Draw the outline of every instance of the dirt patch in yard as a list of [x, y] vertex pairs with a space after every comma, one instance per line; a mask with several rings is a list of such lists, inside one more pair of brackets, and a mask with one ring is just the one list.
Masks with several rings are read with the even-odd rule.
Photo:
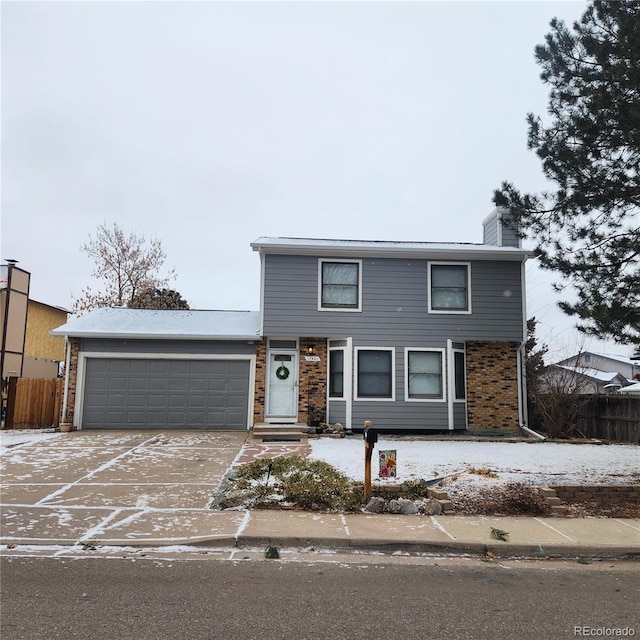
[[640, 519], [640, 503], [622, 500], [618, 501], [602, 500], [588, 500], [588, 501], [566, 504], [568, 511], [568, 516], [573, 517], [598, 517], [617, 518]]
[[[552, 515], [551, 505], [545, 501], [538, 487], [515, 483], [510, 485], [500, 486], [494, 486], [481, 491], [454, 494], [450, 492], [449, 497], [453, 505], [453, 509], [457, 514], [468, 515], [511, 516], [515, 515], [536, 516], [547, 516]], [[624, 499], [610, 499], [593, 499], [569, 503], [562, 502], [567, 511], [562, 517], [591, 517], [624, 518], [635, 519], [640, 518], [640, 503]]]

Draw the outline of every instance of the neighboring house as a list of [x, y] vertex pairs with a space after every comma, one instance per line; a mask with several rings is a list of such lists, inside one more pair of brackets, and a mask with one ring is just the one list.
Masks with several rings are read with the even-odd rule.
[[640, 361], [620, 355], [596, 353], [588, 351], [585, 351], [556, 363], [556, 365], [574, 367], [580, 369], [594, 369], [603, 372], [614, 372], [618, 373], [629, 381], [633, 380], [636, 375], [640, 375]]
[[540, 378], [540, 391], [544, 393], [552, 390], [560, 393], [585, 395], [614, 393], [629, 384], [626, 378], [619, 373], [603, 371], [592, 368], [584, 368], [555, 364], [546, 368]]
[[251, 244], [261, 260], [261, 300], [259, 312], [165, 311], [101, 309], [69, 322], [52, 333], [69, 339], [69, 360], [65, 396], [66, 419], [83, 428], [164, 427], [211, 428], [249, 428], [258, 423], [305, 424], [317, 421], [343, 424], [347, 428], [361, 428], [366, 419], [385, 431], [477, 429], [512, 429], [526, 423], [522, 359], [526, 334], [524, 263], [528, 255], [515, 233], [504, 224], [502, 211], [495, 210], [484, 222], [483, 244], [260, 238]]
[[618, 390], [619, 394], [627, 395], [636, 396], [640, 397], [640, 381], [632, 384]]
[[29, 299], [27, 309], [27, 316], [22, 378], [54, 378], [59, 376], [61, 363], [65, 361], [65, 343], [64, 338], [50, 335], [50, 331], [67, 321], [68, 311], [62, 308], [49, 305]]
[[0, 374], [3, 382], [10, 378], [17, 378], [22, 377], [27, 317], [27, 312], [30, 283], [30, 273], [16, 266], [16, 260], [8, 260], [6, 264], [0, 266], [0, 366]]
[[61, 308], [48, 305], [30, 299], [30, 273], [16, 266], [16, 260], [10, 260], [4, 265], [0, 266], [0, 316], [1, 320], [0, 333], [1, 338], [0, 367], [3, 381], [9, 378], [54, 378], [58, 376], [60, 364], [65, 361], [65, 342], [63, 338], [50, 335], [50, 331], [66, 321], [68, 312]]

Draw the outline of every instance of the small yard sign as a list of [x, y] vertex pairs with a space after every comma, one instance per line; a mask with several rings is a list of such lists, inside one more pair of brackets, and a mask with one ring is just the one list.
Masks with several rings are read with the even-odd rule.
[[379, 478], [395, 478], [397, 474], [397, 450], [379, 450]]

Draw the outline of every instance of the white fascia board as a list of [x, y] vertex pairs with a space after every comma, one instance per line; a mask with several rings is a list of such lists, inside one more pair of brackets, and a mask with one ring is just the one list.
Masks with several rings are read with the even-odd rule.
[[54, 330], [49, 333], [54, 336], [82, 338], [111, 339], [133, 339], [156, 340], [209, 340], [213, 341], [218, 340], [222, 341], [229, 340], [260, 340], [261, 336], [257, 333], [253, 335], [235, 335], [187, 334], [168, 334], [146, 333], [123, 333], [92, 331], [68, 331]]
[[511, 247], [500, 247], [492, 245], [435, 244], [429, 245], [407, 243], [409, 246], [390, 243], [384, 246], [355, 242], [351, 244], [334, 243], [330, 241], [300, 242], [285, 241], [280, 243], [278, 239], [261, 239], [251, 244], [253, 250], [264, 254], [329, 256], [334, 257], [360, 257], [426, 259], [450, 259], [523, 261], [534, 255], [532, 251]]

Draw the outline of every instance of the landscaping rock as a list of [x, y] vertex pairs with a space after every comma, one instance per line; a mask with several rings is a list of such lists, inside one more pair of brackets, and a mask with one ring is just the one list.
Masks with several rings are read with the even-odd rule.
[[363, 511], [367, 513], [382, 513], [385, 509], [386, 505], [386, 501], [382, 498], [378, 497], [372, 497], [369, 501], [365, 507]]
[[240, 506], [251, 496], [247, 491], [241, 490], [236, 491], [230, 491], [220, 497], [217, 504], [217, 508], [222, 509], [228, 509]]
[[405, 515], [414, 515], [418, 513], [418, 509], [416, 505], [413, 501], [406, 499], [401, 498], [396, 501], [400, 504], [401, 513]]
[[421, 503], [420, 511], [426, 515], [442, 515], [443, 509], [441, 504], [438, 500], [434, 499], [427, 499]]

